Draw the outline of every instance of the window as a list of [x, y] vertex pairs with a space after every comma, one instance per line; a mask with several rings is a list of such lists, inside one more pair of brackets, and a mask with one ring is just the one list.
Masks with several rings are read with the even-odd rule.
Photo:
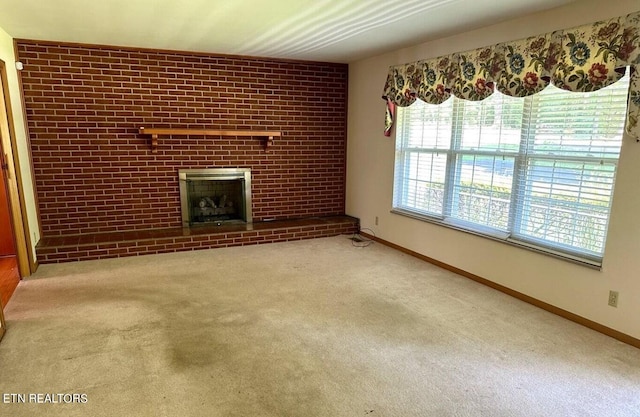
[[550, 86], [542, 92], [525, 98], [508, 97], [497, 92], [483, 101], [475, 102], [452, 98], [440, 105], [431, 105], [418, 101], [409, 107], [399, 108], [394, 191], [394, 212], [403, 213], [541, 250], [573, 258], [593, 264], [600, 264], [603, 255], [617, 165], [624, 127], [629, 79], [627, 74], [622, 80], [596, 92], [582, 93], [569, 92]]

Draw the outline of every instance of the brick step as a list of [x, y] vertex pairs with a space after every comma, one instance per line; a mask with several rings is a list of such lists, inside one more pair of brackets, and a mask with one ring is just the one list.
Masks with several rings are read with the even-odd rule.
[[36, 248], [38, 263], [43, 264], [163, 253], [287, 241], [356, 233], [360, 220], [349, 216], [329, 216], [290, 220], [263, 222], [255, 222], [251, 224], [233, 224], [217, 226], [202, 226], [191, 228], [172, 228], [58, 236], [46, 236], [41, 239]]

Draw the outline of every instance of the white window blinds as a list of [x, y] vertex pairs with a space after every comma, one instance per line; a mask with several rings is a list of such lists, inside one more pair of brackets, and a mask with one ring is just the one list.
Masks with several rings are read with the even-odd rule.
[[441, 105], [431, 105], [418, 101], [408, 108], [399, 108], [394, 191], [394, 209], [476, 232], [535, 247], [579, 257], [593, 263], [599, 263], [603, 255], [616, 170], [624, 126], [629, 78], [627, 74], [624, 79], [596, 92], [586, 93], [567, 92], [551, 86], [538, 94], [524, 98], [515, 98], [496, 93], [482, 101], [474, 102], [452, 98]]

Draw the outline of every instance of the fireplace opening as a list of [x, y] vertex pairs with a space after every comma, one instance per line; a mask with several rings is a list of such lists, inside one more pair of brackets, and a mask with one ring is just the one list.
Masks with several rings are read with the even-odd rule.
[[183, 227], [191, 227], [201, 225], [232, 223], [252, 223], [251, 198], [251, 170], [247, 168], [213, 168], [207, 169], [179, 170], [180, 196]]

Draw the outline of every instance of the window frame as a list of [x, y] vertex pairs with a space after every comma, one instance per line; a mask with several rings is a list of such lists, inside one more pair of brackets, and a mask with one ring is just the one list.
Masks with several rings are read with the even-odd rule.
[[[462, 140], [461, 127], [464, 123], [464, 118], [456, 115], [456, 107], [465, 101], [452, 96], [449, 100], [453, 100], [451, 107], [451, 135], [447, 149], [440, 149], [437, 141], [435, 147], [412, 147], [406, 146], [411, 139], [409, 133], [405, 134], [402, 116], [403, 108], [398, 113], [396, 136], [396, 152], [394, 164], [393, 199], [391, 212], [502, 242], [591, 267], [600, 268], [603, 261], [614, 193], [616, 172], [618, 168], [619, 154], [614, 158], [607, 158], [607, 164], [613, 167], [612, 180], [601, 252], [596, 254], [558, 242], [548, 241], [524, 234], [522, 225], [525, 204], [532, 199], [532, 194], [525, 197], [520, 188], [531, 178], [526, 177], [528, 164], [532, 161], [546, 159], [555, 163], [570, 162], [579, 159], [586, 163], [597, 161], [602, 161], [605, 157], [581, 158], [564, 155], [551, 155], [528, 154], [525, 149], [532, 125], [536, 123], [527, 107], [539, 105], [532, 95], [523, 99], [531, 101], [523, 106], [519, 145], [517, 151], [507, 152], [497, 149], [493, 151], [462, 149], [460, 145]], [[502, 230], [481, 224], [452, 217], [452, 207], [454, 206], [456, 169], [461, 169], [458, 159], [466, 155], [499, 158], [513, 158], [512, 184], [509, 199], [509, 208], [507, 230]], [[440, 214], [421, 210], [405, 204], [409, 178], [407, 174], [410, 168], [408, 162], [413, 154], [420, 155], [427, 154], [434, 158], [440, 154], [446, 154], [442, 206]], [[620, 145], [624, 137], [624, 129], [622, 125], [622, 132], [619, 139]], [[491, 173], [492, 177], [495, 172], [495, 160]], [[585, 176], [580, 176], [581, 183], [585, 181]], [[417, 195], [414, 199], [414, 206], [417, 205]], [[423, 123], [422, 136], [426, 133]], [[398, 173], [400, 166], [405, 172]]]

